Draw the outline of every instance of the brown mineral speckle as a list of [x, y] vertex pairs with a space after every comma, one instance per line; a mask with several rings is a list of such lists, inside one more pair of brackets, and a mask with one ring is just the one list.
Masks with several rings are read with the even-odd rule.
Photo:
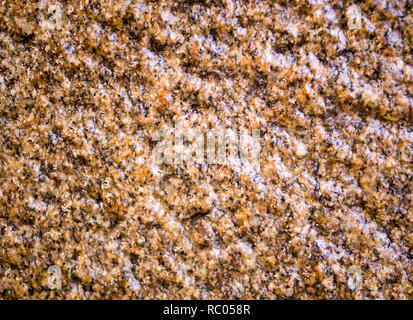
[[[275, 1], [186, 1], [2, 0], [0, 12], [0, 298], [43, 299], [278, 299], [283, 298], [306, 299], [407, 299], [413, 296], [413, 194], [413, 116], [413, 7], [410, 0], [343, 1], [339, 0]], [[260, 129], [260, 172], [243, 172], [240, 164], [155, 164], [152, 157], [157, 129], [171, 128], [180, 120], [186, 129]], [[58, 266], [62, 274], [62, 288], [51, 288], [49, 267]]]

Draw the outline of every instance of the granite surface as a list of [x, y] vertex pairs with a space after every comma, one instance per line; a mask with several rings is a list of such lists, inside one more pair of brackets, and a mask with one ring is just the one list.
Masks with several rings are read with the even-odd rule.
[[[413, 5], [410, 0], [206, 1], [48, 1], [0, 0], [0, 298], [5, 299], [259, 299], [409, 299], [413, 297], [413, 199], [412, 195], [413, 179]], [[188, 128], [260, 129], [260, 172], [246, 175], [238, 162], [227, 165], [192, 164], [155, 166], [151, 161], [154, 132], [184, 119]], [[62, 288], [50, 288], [48, 269], [56, 265], [62, 272]]]

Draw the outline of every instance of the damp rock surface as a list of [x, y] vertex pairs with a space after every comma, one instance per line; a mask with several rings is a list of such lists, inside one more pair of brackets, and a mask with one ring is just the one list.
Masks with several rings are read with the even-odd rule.
[[[110, 1], [23, 1], [2, 0], [0, 12], [0, 299], [320, 299], [410, 299], [413, 295], [413, 203], [413, 134], [412, 130], [413, 74], [413, 5], [409, 0], [325, 1], [146, 1], [132, 0]], [[260, 172], [244, 172], [241, 162], [226, 165], [196, 164], [152, 164], [153, 137], [157, 129], [170, 128], [179, 120], [189, 129], [260, 129]], [[62, 278], [58, 286], [50, 287], [49, 267], [57, 266]]]

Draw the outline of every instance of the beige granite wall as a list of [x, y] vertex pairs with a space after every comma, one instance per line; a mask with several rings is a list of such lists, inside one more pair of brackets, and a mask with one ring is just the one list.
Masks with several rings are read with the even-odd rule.
[[[325, 1], [321, 0], [295, 1], [88, 1], [24, 1], [4, 0], [0, 2], [0, 298], [73, 299], [232, 299], [283, 298], [306, 299], [407, 299], [412, 297], [413, 214], [412, 197], [413, 6], [410, 0]], [[154, 164], [151, 157], [157, 142], [152, 138], [158, 129], [173, 128], [177, 120], [197, 130], [260, 129], [260, 171], [244, 170], [244, 163], [210, 164]], [[62, 273], [57, 282], [50, 282], [53, 270]]]

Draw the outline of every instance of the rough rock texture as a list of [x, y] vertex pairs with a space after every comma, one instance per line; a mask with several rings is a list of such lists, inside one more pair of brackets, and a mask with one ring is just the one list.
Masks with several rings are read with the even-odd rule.
[[[413, 149], [412, 114], [413, 90], [413, 9], [411, 0], [321, 1], [88, 1], [34, 1], [2, 0], [0, 10], [0, 298], [81, 299], [150, 298], [245, 299], [310, 298], [390, 298], [407, 299], [413, 296], [413, 206], [412, 201]], [[240, 165], [152, 165], [153, 133], [160, 128], [171, 127], [180, 118], [193, 128], [261, 129], [261, 172], [244, 174]], [[61, 267], [63, 278], [62, 290], [48, 288], [47, 271], [52, 264]], [[351, 274], [359, 267], [362, 273], [360, 286], [355, 286]]]

